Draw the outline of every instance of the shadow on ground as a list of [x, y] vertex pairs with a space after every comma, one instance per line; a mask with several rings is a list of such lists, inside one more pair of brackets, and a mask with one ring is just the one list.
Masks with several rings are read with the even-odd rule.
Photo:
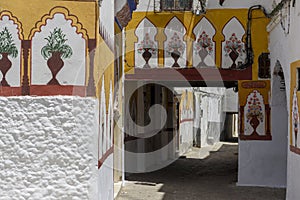
[[127, 176], [126, 180], [128, 180], [125, 187], [121, 191], [117, 200], [285, 200], [285, 189], [262, 188], [256, 187], [237, 187], [236, 184], [237, 180], [238, 146], [234, 143], [222, 144], [221, 148], [216, 151], [210, 151], [210, 155], [203, 159], [197, 158], [197, 149], [193, 149], [186, 158], [182, 157], [167, 167], [154, 172], [141, 174], [131, 174]]

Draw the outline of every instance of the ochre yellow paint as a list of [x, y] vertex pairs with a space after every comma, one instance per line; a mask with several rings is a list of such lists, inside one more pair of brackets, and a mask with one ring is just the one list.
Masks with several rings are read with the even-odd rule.
[[[216, 33], [213, 39], [216, 43], [216, 66], [220, 68], [222, 61], [221, 55], [222, 50], [221, 45], [225, 38], [222, 31], [226, 24], [234, 17], [238, 19], [246, 31], [247, 25], [247, 19], [248, 9], [212, 9], [207, 11], [205, 15], [197, 16], [189, 12], [163, 12], [159, 13], [149, 12], [133, 12], [133, 18], [126, 28], [126, 59], [130, 67], [125, 68], [125, 72], [129, 71], [132, 68], [134, 68], [135, 59], [134, 46], [138, 39], [134, 33], [136, 29], [143, 19], [146, 18], [153, 23], [158, 30], [158, 32], [155, 38], [158, 43], [159, 53], [158, 63], [161, 68], [164, 63], [163, 45], [166, 38], [163, 30], [167, 25], [170, 20], [174, 17], [176, 17], [182, 22], [186, 29], [186, 34], [183, 40], [187, 41], [187, 66], [193, 66], [192, 59], [192, 43], [195, 39], [195, 35], [193, 33], [193, 29], [202, 18], [205, 17], [211, 22], [216, 30]], [[266, 30], [266, 27], [269, 22], [269, 19], [265, 17], [262, 11], [253, 11], [252, 30], [252, 44], [254, 52], [253, 75], [253, 80], [258, 80], [258, 58], [261, 53], [268, 52], [268, 34]]]
[[49, 0], [45, 1], [35, 0], [11, 0], [9, 1], [2, 1], [1, 3], [0, 12], [8, 11], [21, 23], [23, 32], [24, 39], [29, 39], [32, 30], [36, 29], [40, 22], [47, 16], [52, 15], [55, 9], [59, 12], [67, 15], [73, 19], [77, 18], [78, 20], [77, 27], [80, 23], [83, 29], [85, 29], [89, 38], [96, 38], [96, 32], [95, 25], [98, 19], [96, 18], [97, 2], [95, 1], [69, 1]]
[[252, 90], [257, 90], [263, 97], [264, 100], [264, 104], [269, 104], [270, 88], [270, 80], [260, 80], [260, 82], [264, 82], [266, 86], [263, 88], [244, 88], [242, 87], [242, 83], [247, 82], [252, 82], [250, 81], [238, 81], [238, 85], [239, 91], [238, 93], [239, 97], [239, 106], [245, 106], [247, 102], [247, 98], [250, 93], [254, 91]]
[[[72, 21], [72, 26], [76, 27], [76, 31], [81, 34], [86, 41], [86, 55], [88, 55], [88, 39], [96, 39], [97, 43], [95, 54], [95, 59], [94, 76], [96, 88], [96, 94], [97, 98], [100, 98], [100, 94], [102, 82], [102, 78], [104, 77], [106, 99], [107, 107], [109, 100], [110, 84], [112, 84], [112, 88], [114, 88], [114, 53], [106, 44], [99, 34], [99, 8], [98, 1], [94, 0], [86, 0], [82, 1], [74, 0], [43, 0], [45, 1], [37, 0], [10, 0], [8, 1], [2, 1], [0, 9], [0, 18], [5, 15], [15, 22], [14, 23], [18, 25], [20, 40], [31, 40], [34, 36], [35, 33], [40, 31], [42, 26], [46, 25], [48, 19], [51, 19], [57, 13], [64, 14], [65, 18]], [[86, 76], [86, 85], [88, 84], [89, 76], [89, 56], [86, 56]], [[30, 77], [31, 52], [29, 52], [29, 67], [28, 76]], [[116, 29], [116, 33], [121, 33], [121, 30], [115, 25]], [[23, 77], [24, 71], [24, 67], [21, 70], [21, 77]], [[24, 61], [22, 58], [22, 66], [24, 66]]]

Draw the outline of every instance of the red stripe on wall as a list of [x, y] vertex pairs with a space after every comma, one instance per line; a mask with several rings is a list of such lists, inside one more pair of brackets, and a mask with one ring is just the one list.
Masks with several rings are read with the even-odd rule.
[[86, 86], [74, 86], [56, 85], [31, 85], [30, 88], [30, 95], [43, 96], [63, 95], [79, 96], [84, 97], [86, 96]]
[[0, 96], [21, 96], [21, 87], [12, 87], [0, 86]]
[[106, 152], [102, 157], [99, 161], [98, 159], [98, 169], [100, 169], [103, 164], [108, 157], [113, 153], [114, 147], [113, 146], [107, 151]]
[[184, 119], [180, 121], [180, 123], [189, 122], [193, 122], [195, 120], [193, 119]]

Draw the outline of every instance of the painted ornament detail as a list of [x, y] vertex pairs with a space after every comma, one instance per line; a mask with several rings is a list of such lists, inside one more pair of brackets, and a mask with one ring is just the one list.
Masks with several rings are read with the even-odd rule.
[[47, 41], [47, 44], [41, 49], [41, 53], [45, 60], [47, 60], [47, 64], [52, 74], [52, 78], [48, 83], [48, 85], [60, 85], [57, 79], [56, 80], [56, 76], [61, 69], [63, 68], [64, 64], [63, 59], [69, 58], [71, 57], [73, 53], [72, 48], [65, 42], [67, 41], [66, 36], [62, 31], [61, 28], [56, 27], [45, 40]]
[[174, 60], [175, 61], [172, 67], [180, 67], [178, 63], [178, 60], [182, 54], [183, 54], [185, 49], [185, 45], [176, 32], [175, 32], [168, 43], [167, 47], [167, 51], [171, 56]]
[[244, 49], [244, 45], [241, 40], [240, 40], [237, 38], [235, 33], [232, 33], [231, 37], [225, 42], [224, 50], [225, 52], [225, 56], [229, 56], [231, 59], [233, 63], [232, 62], [231, 68], [237, 68], [236, 61], [239, 56], [243, 55]]
[[258, 97], [259, 92], [256, 90], [255, 90], [250, 94], [251, 96], [247, 103], [248, 103], [247, 114], [246, 113], [247, 122], [252, 126], [254, 130], [252, 134], [258, 135], [257, 131], [256, 130], [259, 125], [259, 124], [263, 122], [264, 118], [262, 107], [262, 103]]
[[201, 60], [201, 61], [198, 65], [198, 67], [205, 66], [207, 66], [205, 62], [204, 61], [207, 56], [212, 54], [213, 52], [213, 42], [211, 38], [209, 36], [205, 31], [203, 31], [197, 40], [195, 46], [195, 51], [198, 52], [199, 56]]
[[7, 27], [3, 27], [5, 28], [0, 32], [0, 56], [1, 54], [0, 61], [0, 70], [3, 76], [1, 82], [1, 86], [10, 86], [6, 80], [6, 77], [5, 77], [7, 73], [11, 67], [12, 66], [12, 62], [9, 60], [8, 56], [11, 56], [12, 58], [16, 58], [18, 54], [18, 51], [16, 46], [12, 37], [12, 34], [8, 31]]
[[155, 55], [157, 51], [157, 48], [154, 41], [150, 39], [150, 37], [149, 33], [146, 33], [143, 40], [138, 45], [138, 53], [142, 54], [143, 57], [146, 63], [145, 62], [144, 68], [151, 68], [149, 64], [149, 61], [153, 54], [154, 55]]
[[297, 142], [299, 126], [299, 113], [298, 106], [297, 93], [296, 89], [294, 89], [293, 100], [292, 120], [293, 128], [294, 140], [292, 146], [293, 144], [296, 148], [297, 146]]

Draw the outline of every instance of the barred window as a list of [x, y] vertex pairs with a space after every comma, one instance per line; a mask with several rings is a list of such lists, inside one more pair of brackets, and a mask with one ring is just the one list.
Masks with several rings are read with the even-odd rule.
[[192, 10], [193, 0], [161, 0], [161, 10], [166, 11], [190, 11]]

